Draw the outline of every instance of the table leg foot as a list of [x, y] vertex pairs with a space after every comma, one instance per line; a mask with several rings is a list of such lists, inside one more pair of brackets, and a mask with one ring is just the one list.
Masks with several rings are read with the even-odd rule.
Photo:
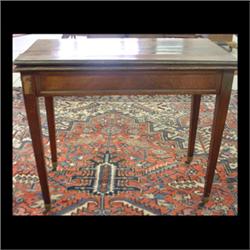
[[52, 171], [56, 171], [57, 167], [57, 162], [52, 162]]
[[209, 201], [209, 197], [203, 197], [203, 198], [200, 204], [199, 205], [200, 208], [204, 207], [205, 204]]
[[51, 204], [49, 203], [50, 204], [45, 204], [45, 209], [43, 213], [44, 214], [46, 215], [51, 209]]
[[193, 158], [193, 156], [188, 156], [185, 162], [186, 164], [190, 164], [192, 162]]

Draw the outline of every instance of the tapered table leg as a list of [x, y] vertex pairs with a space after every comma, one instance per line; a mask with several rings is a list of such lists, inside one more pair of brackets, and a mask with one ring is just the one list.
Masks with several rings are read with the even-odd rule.
[[56, 170], [57, 164], [57, 157], [56, 140], [55, 123], [54, 112], [53, 97], [45, 97], [45, 104], [47, 116], [48, 128], [49, 134], [50, 144], [52, 163], [53, 170]]
[[222, 80], [222, 84], [221, 88], [220, 93], [216, 95], [216, 99], [214, 115], [211, 138], [209, 154], [208, 160], [207, 171], [205, 181], [203, 204], [208, 201], [209, 196], [211, 191], [212, 185], [213, 180], [218, 158], [223, 132], [227, 114], [230, 99], [232, 83], [233, 79], [233, 72], [225, 72]]
[[192, 95], [191, 113], [190, 118], [190, 124], [189, 137], [188, 150], [187, 159], [186, 163], [190, 163], [192, 160], [194, 151], [196, 135], [198, 122], [199, 112], [200, 107], [201, 95]]
[[35, 159], [39, 178], [42, 191], [42, 195], [44, 200], [46, 210], [47, 209], [49, 209], [51, 205], [51, 203], [48, 185], [46, 168], [45, 165], [44, 152], [42, 136], [41, 124], [40, 120], [39, 109], [38, 97], [34, 95], [28, 95], [24, 94], [24, 101], [26, 109], [27, 117], [28, 122], [31, 136]]

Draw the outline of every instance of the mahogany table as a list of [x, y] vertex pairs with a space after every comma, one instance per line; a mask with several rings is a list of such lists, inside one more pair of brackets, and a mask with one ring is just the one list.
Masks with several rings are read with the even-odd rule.
[[24, 99], [38, 174], [46, 209], [50, 209], [51, 203], [43, 149], [38, 97], [44, 96], [46, 107], [53, 167], [57, 166], [57, 156], [55, 132], [55, 123], [53, 105], [53, 96], [70, 96], [123, 94], [127, 95], [158, 94], [188, 94], [192, 95], [189, 139], [187, 157], [187, 163], [191, 162], [194, 150], [201, 95], [206, 94], [216, 94], [216, 99], [206, 177], [202, 203], [206, 202], [210, 194], [228, 109], [234, 72], [237, 68], [237, 59], [208, 39], [200, 38], [120, 38], [92, 39], [87, 38], [80, 40], [38, 40], [25, 52], [15, 60], [16, 71], [21, 73]]

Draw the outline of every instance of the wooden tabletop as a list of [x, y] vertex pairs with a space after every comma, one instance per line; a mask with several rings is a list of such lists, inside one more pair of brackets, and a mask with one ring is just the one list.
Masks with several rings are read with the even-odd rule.
[[204, 38], [102, 38], [85, 38], [87, 39], [75, 40], [54, 39], [52, 40], [38, 40], [26, 51], [20, 55], [13, 63], [18, 66], [47, 66], [51, 65], [60, 66], [66, 65], [70, 66], [89, 65], [103, 65], [114, 64], [118, 65], [141, 64], [158, 64], [171, 65], [175, 64], [187, 65], [191, 64], [200, 65], [220, 65], [237, 66], [237, 59], [229, 53], [208, 39]]

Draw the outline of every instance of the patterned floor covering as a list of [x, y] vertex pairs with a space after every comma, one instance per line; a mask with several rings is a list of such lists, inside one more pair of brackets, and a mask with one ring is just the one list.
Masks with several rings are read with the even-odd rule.
[[[195, 155], [191, 165], [185, 164], [187, 149], [190, 108], [190, 96], [136, 96], [56, 97], [55, 102], [58, 154], [58, 166], [57, 171], [52, 171], [51, 165], [46, 116], [43, 99], [40, 100], [42, 124], [44, 140], [45, 153], [52, 204], [52, 210], [46, 215], [237, 215], [237, 93], [233, 92], [231, 97], [230, 108], [227, 118], [221, 149], [210, 200], [202, 209], [198, 206], [202, 197], [214, 106], [214, 96], [203, 96], [201, 105]], [[40, 186], [35, 166], [33, 152], [20, 88], [14, 88], [13, 97], [13, 215], [43, 215], [44, 207]]]

